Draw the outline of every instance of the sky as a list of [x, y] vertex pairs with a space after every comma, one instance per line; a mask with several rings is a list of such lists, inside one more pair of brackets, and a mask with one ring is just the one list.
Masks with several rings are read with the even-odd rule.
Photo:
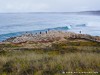
[[15, 12], [72, 12], [83, 11], [96, 10], [100, 10], [100, 0], [0, 0], [0, 13]]

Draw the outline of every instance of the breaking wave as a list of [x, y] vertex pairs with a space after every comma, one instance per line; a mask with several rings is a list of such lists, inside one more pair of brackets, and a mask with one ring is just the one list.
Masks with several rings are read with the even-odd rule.
[[[20, 35], [25, 33], [26, 32], [33, 33], [37, 33], [41, 31], [43, 32], [49, 30], [60, 30], [58, 31], [62, 30], [60, 31], [66, 31], [72, 29], [74, 25], [68, 25], [66, 26], [53, 28], [49, 28], [41, 30], [37, 30], [29, 31], [18, 32], [5, 34], [1, 34], [0, 37], [0, 41], [2, 41], [6, 39], [11, 37], [20, 36]], [[76, 27], [79, 26], [78, 27], [82, 26], [86, 26], [84, 24], [80, 24], [80, 25], [76, 25]]]

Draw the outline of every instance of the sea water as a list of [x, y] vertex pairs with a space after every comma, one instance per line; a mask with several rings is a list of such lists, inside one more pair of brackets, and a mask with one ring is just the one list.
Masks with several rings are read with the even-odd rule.
[[60, 30], [69, 31], [79, 33], [80, 31], [84, 34], [88, 34], [96, 36], [100, 36], [100, 16], [92, 15], [83, 15], [69, 14], [65, 13], [67, 14], [59, 13], [7, 13], [5, 14], [0, 14], [0, 41], [2, 41], [10, 37], [12, 37], [17, 36], [29, 31], [30, 32], [36, 32], [43, 31], [47, 29]]

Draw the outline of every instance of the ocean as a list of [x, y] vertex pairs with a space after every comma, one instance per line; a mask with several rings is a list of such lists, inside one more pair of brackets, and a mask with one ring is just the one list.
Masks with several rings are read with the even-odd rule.
[[25, 32], [29, 32], [36, 33], [34, 32], [44, 31], [49, 29], [54, 30], [58, 30], [67, 31], [79, 33], [80, 31], [84, 34], [88, 34], [96, 36], [100, 36], [100, 16], [96, 15], [81, 15], [75, 14], [59, 13], [4, 13], [6, 14], [1, 13], [0, 16], [0, 41], [2, 41], [10, 37], [18, 36], [25, 33]]

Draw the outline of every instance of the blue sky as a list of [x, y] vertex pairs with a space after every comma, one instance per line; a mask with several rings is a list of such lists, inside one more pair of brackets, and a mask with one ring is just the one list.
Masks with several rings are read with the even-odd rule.
[[96, 10], [100, 10], [100, 0], [0, 0], [0, 13], [11, 12], [72, 12], [81, 11]]

